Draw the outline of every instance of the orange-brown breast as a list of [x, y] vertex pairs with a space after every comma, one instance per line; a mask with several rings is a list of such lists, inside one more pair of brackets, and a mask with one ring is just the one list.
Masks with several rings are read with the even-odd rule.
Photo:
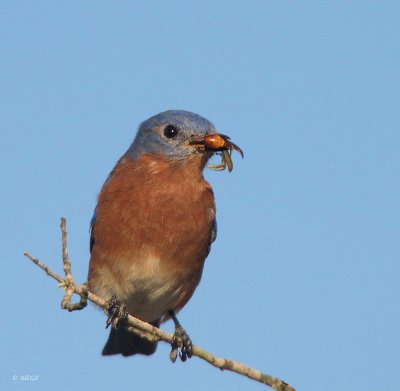
[[200, 156], [194, 156], [182, 162], [168, 160], [161, 156], [143, 155], [137, 160], [122, 158], [101, 190], [96, 209], [96, 222], [93, 228], [94, 245], [91, 257], [89, 273], [89, 288], [107, 299], [114, 295], [129, 306], [127, 310], [147, 321], [154, 321], [153, 317], [166, 315], [162, 311], [179, 310], [191, 297], [201, 277], [204, 261], [206, 257], [212, 230], [212, 222], [215, 216], [215, 207], [212, 189], [202, 176], [203, 161]]

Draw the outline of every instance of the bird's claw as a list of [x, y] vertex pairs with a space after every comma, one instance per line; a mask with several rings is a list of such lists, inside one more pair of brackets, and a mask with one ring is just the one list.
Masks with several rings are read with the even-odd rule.
[[170, 358], [172, 362], [175, 362], [177, 357], [178, 351], [180, 348], [179, 355], [182, 362], [186, 362], [187, 358], [191, 358], [193, 354], [192, 349], [192, 343], [188, 335], [185, 330], [181, 327], [176, 327], [173, 337], [173, 341], [171, 345], [171, 349]]
[[108, 315], [109, 315], [106, 322], [106, 328], [108, 328], [111, 324], [114, 329], [117, 329], [120, 323], [123, 319], [127, 318], [128, 314], [128, 313], [126, 308], [127, 307], [114, 297], [112, 297], [108, 302], [109, 307], [108, 308]]

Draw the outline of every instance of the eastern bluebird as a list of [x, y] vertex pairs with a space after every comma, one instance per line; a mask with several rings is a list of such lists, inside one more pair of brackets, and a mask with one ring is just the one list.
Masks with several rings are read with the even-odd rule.
[[[157, 327], [165, 320], [172, 318], [176, 326], [175, 337], [182, 341], [181, 358], [191, 357], [191, 342], [177, 320], [175, 315], [191, 298], [201, 278], [204, 262], [216, 237], [217, 229], [215, 216], [216, 212], [212, 188], [203, 176], [203, 170], [211, 156], [216, 153], [222, 155], [222, 161], [231, 171], [232, 165], [230, 155], [233, 149], [243, 152], [225, 136], [218, 134], [212, 123], [199, 115], [185, 111], [166, 111], [148, 119], [141, 124], [133, 143], [117, 163], [102, 187], [91, 223], [90, 249], [91, 253], [88, 281], [90, 291], [110, 301], [110, 313], [117, 302], [134, 316]], [[128, 331], [122, 317], [117, 328], [112, 328], [107, 342], [102, 352], [103, 355], [121, 354], [127, 357], [137, 353], [149, 355], [155, 352], [157, 344]]]

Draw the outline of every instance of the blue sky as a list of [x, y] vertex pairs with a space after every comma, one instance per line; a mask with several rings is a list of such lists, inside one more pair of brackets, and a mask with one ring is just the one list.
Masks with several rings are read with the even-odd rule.
[[[63, 215], [68, 219], [69, 249], [75, 278], [81, 283], [87, 278], [89, 223], [99, 189], [114, 164], [132, 140], [139, 122], [165, 109], [186, 109], [205, 116], [244, 149], [246, 159], [234, 158], [234, 172], [205, 172], [216, 194], [219, 235], [208, 258], [200, 287], [179, 317], [194, 342], [220, 356], [236, 359], [290, 382], [300, 390], [317, 391], [398, 390], [400, 316], [398, 300], [400, 294], [399, 187], [400, 100], [399, 3], [392, 1], [308, 1], [302, 2], [244, 1], [95, 2], [3, 1], [0, 18], [0, 108], [2, 176], [1, 231], [3, 322], [0, 388], [10, 390], [99, 389], [170, 390], [184, 387], [191, 390], [261, 390], [264, 386], [233, 374], [221, 372], [197, 359], [172, 365], [168, 359], [169, 347], [161, 344], [154, 357], [106, 358], [99, 355], [108, 333], [104, 328], [105, 316], [93, 307], [72, 314], [59, 310], [62, 294], [57, 285], [21, 255], [27, 249], [61, 274], [59, 219]], [[12, 381], [13, 375], [39, 375], [37, 382]], [[171, 323], [162, 327], [171, 332]]]

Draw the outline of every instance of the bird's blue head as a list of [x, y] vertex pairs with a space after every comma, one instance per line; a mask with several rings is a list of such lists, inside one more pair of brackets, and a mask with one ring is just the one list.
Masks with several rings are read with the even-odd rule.
[[156, 115], [148, 119], [141, 124], [134, 140], [130, 147], [124, 156], [135, 160], [144, 154], [156, 154], [171, 159], [181, 161], [195, 155], [200, 158], [201, 163], [201, 167], [204, 167], [208, 160], [213, 154], [217, 154], [221, 155], [221, 164], [208, 165], [208, 167], [217, 170], [222, 170], [227, 167], [229, 171], [232, 171], [233, 166], [231, 158], [232, 151], [237, 150], [243, 158], [243, 152], [237, 145], [232, 142], [228, 136], [217, 133], [212, 123], [206, 119], [196, 114], [187, 111], [179, 110], [171, 110]]
[[134, 140], [127, 152], [128, 156], [134, 159], [138, 158], [142, 154], [150, 154], [154, 153], [161, 154], [172, 159], [184, 159], [194, 153], [198, 153], [199, 149], [194, 144], [195, 141], [203, 140], [206, 135], [217, 133], [212, 123], [206, 119], [196, 114], [187, 111], [179, 110], [169, 110], [156, 115], [148, 119], [141, 124]]

